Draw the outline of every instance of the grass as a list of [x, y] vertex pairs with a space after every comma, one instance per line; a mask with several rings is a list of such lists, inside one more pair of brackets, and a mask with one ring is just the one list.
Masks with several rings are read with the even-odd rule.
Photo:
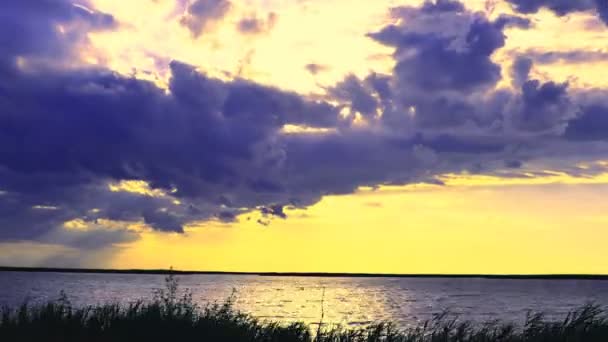
[[285, 324], [261, 321], [234, 309], [234, 294], [222, 304], [216, 304], [200, 307], [193, 303], [192, 294], [188, 291], [179, 296], [178, 285], [175, 277], [169, 276], [166, 281], [166, 288], [157, 291], [152, 302], [139, 301], [125, 305], [111, 304], [81, 308], [73, 308], [63, 292], [59, 300], [37, 305], [24, 304], [16, 308], [3, 308], [0, 320], [0, 341], [85, 341], [89, 342], [124, 341], [235, 341], [335, 342], [372, 342], [376, 341], [429, 342], [449, 341], [470, 342], [495, 341], [513, 342], [520, 341], [561, 341], [565, 342], [586, 341], [608, 341], [608, 315], [599, 306], [588, 305], [569, 314], [563, 321], [553, 322], [545, 320], [542, 314], [529, 314], [524, 325], [520, 327], [504, 323], [494, 322], [479, 326], [457, 320], [446, 314], [441, 314], [416, 328], [401, 330], [389, 323], [378, 323], [369, 327], [352, 329], [333, 327], [314, 329], [303, 323]]

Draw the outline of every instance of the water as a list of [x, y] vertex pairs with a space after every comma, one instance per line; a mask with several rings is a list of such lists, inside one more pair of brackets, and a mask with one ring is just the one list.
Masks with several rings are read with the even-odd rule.
[[[322, 322], [350, 326], [364, 325], [379, 321], [391, 321], [403, 327], [411, 326], [430, 318], [433, 314], [448, 310], [462, 319], [480, 323], [496, 319], [521, 325], [528, 310], [545, 312], [550, 318], [562, 318], [571, 310], [592, 302], [608, 307], [608, 281], [580, 280], [534, 280], [383, 278], [325, 278], [207, 275], [178, 275], [180, 287], [190, 289], [196, 302], [202, 305], [214, 302], [223, 302], [236, 289], [236, 307], [261, 319], [286, 322], [301, 321], [311, 324], [319, 322], [323, 306], [324, 318]], [[25, 300], [37, 302], [58, 298], [60, 291], [64, 290], [73, 304], [77, 306], [113, 302], [125, 302], [152, 298], [155, 289], [162, 288], [164, 284], [164, 275], [40, 273], [0, 272], [0, 304], [12, 306], [20, 304]]]

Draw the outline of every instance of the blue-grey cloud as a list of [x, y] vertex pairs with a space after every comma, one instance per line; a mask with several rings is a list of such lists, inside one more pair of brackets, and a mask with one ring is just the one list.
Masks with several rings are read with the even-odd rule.
[[[101, 30], [115, 28], [118, 24], [111, 15], [90, 9], [90, 4], [86, 1], [73, 2], [61, 0], [32, 0], [14, 1], [8, 0], [0, 3], [0, 20], [1, 24], [0, 37], [0, 45], [2, 49], [0, 56], [0, 72], [8, 72], [16, 61], [15, 57], [19, 57], [59, 59], [67, 57], [71, 54], [71, 47], [75, 44], [86, 40], [86, 32], [93, 30]], [[72, 24], [61, 32], [58, 25]]]
[[600, 50], [573, 50], [569, 51], [528, 51], [525, 53], [526, 57], [531, 59], [538, 64], [549, 64], [561, 62], [572, 63], [584, 63], [595, 62], [608, 61], [608, 53]]
[[534, 62], [531, 58], [520, 56], [516, 58], [512, 68], [512, 76], [515, 87], [521, 87], [529, 78], [530, 73]]
[[604, 23], [608, 24], [608, 2], [601, 0], [596, 0], [597, 6], [597, 10], [600, 18]]
[[[276, 196], [254, 194], [281, 190], [280, 183], [274, 181], [284, 162], [283, 144], [277, 139], [280, 128], [286, 123], [320, 127], [335, 127], [339, 120], [336, 109], [326, 103], [307, 100], [298, 95], [240, 80], [229, 83], [206, 77], [187, 65], [176, 62], [171, 64], [170, 94], [151, 83], [121, 76], [104, 69], [61, 69], [50, 64], [24, 71], [17, 61], [24, 57], [31, 59], [75, 58], [71, 50], [86, 39], [86, 33], [92, 30], [111, 29], [116, 25], [111, 16], [64, 1], [25, 1], [3, 3], [0, 39], [6, 48], [3, 52], [0, 76], [0, 209], [2, 213], [0, 235], [1, 239], [33, 239], [45, 236], [66, 221], [78, 218], [90, 222], [103, 218], [124, 221], [142, 221], [154, 229], [181, 232], [185, 223], [200, 219], [209, 219], [222, 210], [221, 198], [233, 198], [234, 212], [240, 212], [242, 207], [254, 208], [274, 201]], [[177, 189], [170, 197], [159, 198], [108, 191], [107, 182], [143, 178], [153, 187], [168, 192]], [[68, 36], [54, 26], [61, 24], [80, 24], [79, 30]], [[181, 198], [185, 205], [174, 205], [174, 198]]]
[[[285, 157], [281, 146], [275, 139], [283, 124], [302, 124], [315, 127], [336, 126], [339, 119], [334, 108], [327, 104], [306, 100], [296, 95], [244, 81], [224, 82], [206, 77], [189, 66], [175, 62], [171, 66], [170, 95], [150, 83], [122, 77], [105, 71], [92, 70], [20, 75], [12, 79], [10, 86], [0, 88], [4, 98], [0, 118], [0, 140], [3, 144], [0, 154], [0, 161], [7, 172], [1, 185], [5, 191], [51, 196], [46, 191], [59, 186], [63, 188], [87, 185], [102, 180], [118, 180], [141, 179], [148, 181], [152, 187], [169, 191], [177, 189], [172, 196], [199, 201], [209, 201], [225, 192], [238, 192], [241, 186], [255, 192], [279, 191], [281, 187], [272, 181], [273, 172], [280, 169]], [[151, 226], [180, 232], [182, 223], [174, 214], [155, 211], [153, 207], [137, 213]], [[9, 173], [59, 180], [48, 184], [41, 179], [38, 185], [9, 177]], [[54, 202], [53, 197], [37, 199], [40, 203]], [[117, 219], [133, 218], [113, 215]]]
[[194, 0], [187, 3], [186, 12], [180, 19], [180, 24], [188, 29], [195, 38], [200, 36], [207, 27], [212, 23], [224, 17], [228, 12], [231, 6], [230, 2], [226, 0]]
[[437, 0], [435, 1], [427, 1], [422, 5], [421, 10], [424, 13], [451, 12], [463, 12], [465, 8], [463, 4], [459, 1], [451, 0]]
[[328, 67], [324, 65], [315, 63], [310, 63], [306, 65], [305, 64], [305, 69], [313, 75], [315, 75], [328, 69]]
[[349, 107], [355, 111], [367, 116], [374, 115], [379, 104], [375, 97], [373, 97], [369, 89], [353, 75], [348, 76], [329, 91], [330, 95], [335, 98], [349, 103]]
[[565, 15], [571, 12], [579, 11], [583, 11], [591, 9], [595, 6], [594, 0], [505, 0], [511, 3], [518, 12], [525, 13], [537, 13], [541, 8], [545, 7], [561, 16]]
[[[492, 22], [479, 13], [471, 13], [456, 5], [453, 11], [428, 10], [445, 2], [427, 2], [421, 8], [411, 7], [402, 7], [393, 10], [393, 15], [402, 20], [401, 25], [390, 25], [369, 36], [373, 39], [396, 48], [394, 55], [397, 62], [393, 72], [392, 100], [383, 101], [384, 119], [390, 127], [412, 124], [423, 129], [442, 129], [466, 125], [470, 123], [480, 126], [491, 126], [498, 118], [492, 112], [482, 108], [481, 94], [493, 88], [502, 77], [501, 67], [491, 59], [494, 52], [503, 47], [506, 39], [504, 31], [507, 27], [529, 28], [531, 24], [528, 20], [519, 17], [502, 15]], [[414, 110], [410, 119], [405, 118], [403, 112]], [[437, 11], [442, 18], [438, 24]]]
[[572, 12], [591, 11], [595, 11], [604, 22], [608, 25], [608, 5], [605, 0], [505, 0], [512, 4], [515, 10], [521, 13], [528, 14], [537, 13], [542, 8], [547, 8], [559, 16], [564, 16]]
[[583, 107], [581, 111], [581, 115], [575, 119], [570, 121], [565, 132], [565, 136], [569, 139], [576, 140], [608, 140], [608, 104], [599, 104], [599, 103]]
[[522, 95], [513, 109], [513, 119], [515, 126], [519, 129], [526, 131], [545, 131], [555, 129], [563, 130], [567, 124], [568, 120], [573, 118], [576, 113], [576, 108], [574, 108], [567, 92], [567, 84], [559, 84], [552, 82], [542, 83], [537, 80], [528, 80], [522, 86]]
[[276, 23], [278, 16], [276, 13], [272, 12], [267, 15], [267, 18], [261, 18], [257, 16], [252, 16], [243, 18], [237, 23], [237, 27], [240, 32], [246, 34], [257, 34], [264, 33], [269, 31], [273, 28]]

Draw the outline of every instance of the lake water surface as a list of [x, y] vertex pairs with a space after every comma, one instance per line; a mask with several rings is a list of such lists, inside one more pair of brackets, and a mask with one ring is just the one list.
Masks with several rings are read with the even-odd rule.
[[[262, 319], [288, 321], [318, 322], [323, 308], [324, 322], [352, 326], [363, 325], [378, 321], [390, 321], [406, 327], [431, 318], [433, 314], [448, 310], [463, 319], [479, 323], [496, 319], [521, 324], [529, 310], [542, 311], [552, 318], [562, 318], [571, 310], [590, 302], [608, 307], [608, 281], [584, 280], [529, 280], [426, 278], [355, 278], [287, 277], [246, 276], [226, 275], [179, 275], [178, 279], [181, 288], [190, 289], [196, 302], [202, 305], [214, 302], [223, 302], [235, 290], [237, 308]], [[16, 306], [24, 301], [37, 302], [58, 298], [60, 291], [64, 290], [73, 304], [77, 306], [111, 302], [126, 302], [152, 298], [155, 289], [163, 288], [164, 275], [48, 273], [0, 272], [0, 305]]]

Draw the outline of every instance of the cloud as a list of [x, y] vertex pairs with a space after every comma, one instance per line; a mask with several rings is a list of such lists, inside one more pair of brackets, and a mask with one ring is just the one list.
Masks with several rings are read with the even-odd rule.
[[505, 162], [505, 166], [508, 168], [514, 169], [518, 169], [522, 167], [523, 165], [523, 163], [521, 161], [517, 160], [508, 160], [506, 161]]
[[399, 80], [421, 91], [433, 90], [438, 91], [450, 90], [457, 91], [469, 91], [477, 87], [494, 84], [500, 77], [499, 67], [488, 58], [496, 48], [501, 46], [501, 38], [494, 33], [481, 28], [488, 23], [477, 22], [468, 35], [467, 42], [467, 50], [459, 51], [450, 48], [451, 39], [440, 37], [430, 34], [408, 33], [400, 33], [391, 27], [371, 36], [380, 42], [397, 47], [397, 54], [403, 54], [395, 69], [395, 73], [398, 74]]
[[0, 72], [8, 72], [17, 62], [17, 57], [24, 58], [31, 62], [32, 59], [43, 60], [60, 60], [64, 58], [73, 58], [72, 50], [73, 46], [87, 41], [86, 33], [92, 31], [114, 29], [118, 24], [111, 15], [90, 9], [88, 2], [82, 1], [75, 3], [65, 0], [24, 0], [22, 1], [5, 1], [0, 4], [0, 18], [2, 22], [0, 33], [0, 46], [2, 46], [2, 53], [0, 57]]
[[[381, 43], [398, 48], [394, 55], [398, 61], [395, 72], [401, 82], [422, 91], [448, 91], [469, 92], [478, 88], [493, 85], [500, 79], [500, 67], [489, 58], [493, 52], [504, 46], [505, 42], [504, 28], [511, 23], [515, 22], [513, 18], [501, 17], [496, 22], [491, 22], [482, 17], [472, 18], [472, 22], [463, 19], [461, 14], [453, 14], [452, 22], [459, 22], [460, 29], [455, 32], [467, 32], [463, 35], [445, 36], [447, 28], [435, 25], [437, 32], [425, 32], [429, 27], [411, 32], [410, 24], [405, 24], [401, 27], [391, 25], [369, 36]], [[527, 22], [519, 22], [519, 17], [515, 25], [522, 26]], [[432, 24], [425, 21], [425, 26]]]
[[[383, 102], [384, 111], [383, 120], [392, 127], [412, 124], [421, 129], [444, 129], [472, 124], [479, 126], [489, 126], [498, 121], [496, 108], [488, 110], [482, 106], [491, 106], [483, 98], [487, 92], [491, 91], [502, 78], [501, 66], [492, 59], [493, 54], [505, 45], [506, 38], [504, 30], [513, 27], [521, 29], [530, 29], [530, 21], [519, 17], [502, 15], [492, 22], [481, 14], [469, 12], [459, 6], [451, 5], [449, 11], [431, 10], [436, 7], [445, 5], [445, 2], [426, 3], [421, 7], [401, 7], [392, 10], [393, 16], [402, 21], [400, 25], [390, 25], [368, 36], [381, 43], [395, 48], [394, 57], [397, 63], [393, 71], [391, 84], [392, 100]], [[404, 116], [404, 112], [409, 113], [409, 117]]]
[[594, 7], [594, 0], [506, 0], [514, 6], [515, 10], [521, 13], [526, 13], [526, 14], [538, 12], [541, 8], [545, 7], [561, 16], [565, 15], [571, 12], [588, 10]]
[[350, 107], [353, 111], [361, 113], [366, 116], [375, 115], [378, 102], [374, 96], [372, 96], [372, 92], [369, 84], [365, 85], [354, 75], [349, 75], [329, 91], [330, 95], [336, 99], [348, 102]]
[[238, 22], [237, 27], [240, 32], [246, 34], [257, 34], [264, 33], [269, 31], [273, 28], [276, 23], [278, 16], [276, 13], [272, 12], [268, 14], [266, 19], [255, 16], [256, 15], [244, 18], [243, 18]]
[[520, 56], [516, 58], [512, 68], [512, 76], [515, 87], [521, 87], [529, 78], [530, 73], [534, 62], [531, 58]]
[[517, 101], [513, 109], [513, 114], [512, 118], [515, 126], [519, 129], [526, 131], [544, 131], [558, 129], [561, 133], [567, 124], [568, 120], [573, 118], [576, 114], [576, 110], [567, 94], [567, 84], [558, 84], [553, 82], [541, 83], [537, 80], [528, 80], [522, 86], [522, 95]]
[[608, 52], [588, 50], [573, 50], [569, 51], [529, 51], [524, 54], [538, 64], [550, 64], [562, 62], [571, 63], [583, 63], [604, 61], [608, 61]]
[[[223, 80], [209, 76], [192, 65], [174, 61], [169, 64], [170, 78], [166, 88], [103, 68], [78, 65], [68, 68], [51, 64], [38, 68], [22, 68], [17, 60], [24, 55], [31, 59], [59, 57], [70, 61], [88, 31], [113, 28], [113, 20], [92, 10], [46, 2], [54, 11], [38, 6], [39, 2], [23, 2], [34, 7], [10, 7], [11, 12], [26, 11], [31, 17], [21, 25], [31, 32], [7, 49], [0, 73], [0, 240], [24, 240], [102, 248], [138, 237], [128, 226], [135, 223], [161, 232], [182, 233], [189, 224], [206, 220], [235, 221], [241, 213], [260, 211], [264, 225], [274, 218], [286, 219], [290, 208], [311, 206], [327, 194], [349, 194], [361, 187], [435, 180], [440, 174], [465, 172], [476, 173], [520, 168], [532, 161], [548, 157], [593, 156], [605, 153], [605, 93], [571, 88], [568, 84], [531, 78], [534, 56], [519, 56], [510, 71], [514, 87], [500, 87], [504, 72], [493, 56], [505, 46], [507, 29], [531, 29], [529, 20], [504, 14], [491, 21], [482, 14], [469, 11], [458, 2], [443, 0], [391, 10], [396, 23], [369, 34], [369, 38], [394, 49], [395, 68], [388, 74], [350, 75], [326, 89], [326, 94], [311, 97], [241, 79]], [[216, 9], [219, 2], [190, 2], [187, 15], [195, 35], [201, 33], [206, 21], [224, 14]], [[83, 24], [74, 40], [51, 30], [57, 22]], [[76, 220], [86, 226], [86, 230], [65, 230], [64, 223]], [[287, 134], [286, 126], [302, 128], [298, 134]], [[312, 74], [323, 68], [309, 66]], [[0, 30], [0, 40], [8, 37]]]
[[553, 12], [559, 16], [564, 16], [570, 13], [574, 12], [589, 11], [593, 10], [597, 12], [601, 19], [608, 24], [608, 4], [603, 0], [505, 0], [512, 4], [515, 10], [521, 13], [528, 14], [537, 13], [542, 8], [546, 8]]
[[465, 8], [463, 4], [459, 1], [447, 0], [437, 0], [433, 2], [431, 1], [426, 1], [422, 6], [421, 11], [424, 13], [451, 12], [463, 12]]
[[[77, 59], [75, 51], [86, 39], [87, 32], [113, 28], [116, 24], [111, 17], [84, 6], [75, 6], [66, 1], [24, 1], [3, 5], [0, 39], [5, 47], [0, 65], [0, 194], [0, 238], [4, 240], [46, 240], [67, 221], [77, 219], [92, 222], [101, 219], [142, 222], [154, 229], [181, 232], [186, 223], [199, 219], [210, 219], [222, 210], [220, 198], [236, 198], [233, 206], [254, 208], [275, 198], [255, 197], [256, 192], [265, 192], [280, 169], [284, 159], [283, 145], [278, 138], [283, 125], [290, 123], [316, 127], [335, 126], [339, 120], [334, 108], [326, 103], [306, 100], [298, 95], [240, 80], [226, 82], [206, 77], [187, 65], [176, 62], [171, 64], [170, 94], [151, 83], [122, 76], [101, 68], [65, 68], [52, 64], [39, 68], [22, 68], [17, 59]], [[106, 184], [122, 180], [141, 180], [166, 194], [160, 197], [110, 190]], [[113, 231], [102, 239], [99, 231], [78, 232], [77, 241], [91, 245], [89, 239], [110, 242], [132, 239], [132, 233]], [[77, 28], [70, 36], [57, 29], [58, 24]], [[20, 39], [14, 39], [11, 32], [17, 29], [21, 31]], [[196, 6], [192, 13], [203, 15]], [[56, 210], [40, 210], [53, 206]]]
[[310, 63], [305, 66], [306, 70], [312, 74], [312, 75], [316, 75], [328, 69], [328, 67], [320, 64], [314, 63]]
[[[403, 23], [389, 26], [369, 36], [373, 39], [396, 48], [394, 55], [397, 62], [389, 85], [391, 98], [385, 101], [393, 106], [383, 105], [382, 120], [392, 127], [411, 126], [410, 133], [437, 131], [435, 140], [470, 135], [475, 132], [475, 139], [468, 139], [468, 144], [459, 144], [456, 139], [440, 145], [453, 147], [452, 152], [456, 152], [461, 146], [472, 152], [476, 147], [479, 152], [486, 151], [488, 146], [480, 143], [479, 137], [498, 133], [504, 136], [503, 148], [516, 142], [521, 135], [538, 134], [562, 135], [570, 119], [577, 117], [578, 108], [566, 84], [530, 79], [534, 59], [546, 58], [550, 55], [529, 55], [517, 56], [510, 72], [515, 90], [495, 89], [503, 77], [502, 67], [493, 60], [493, 54], [504, 46], [506, 41], [505, 29], [512, 28], [527, 30], [531, 28], [530, 20], [515, 16], [501, 15], [491, 22], [481, 14], [469, 12], [457, 6], [451, 11], [429, 10], [441, 4], [428, 2], [419, 8], [407, 7], [393, 10], [393, 14], [402, 16]], [[571, 58], [583, 58], [572, 53]], [[435, 20], [441, 15], [441, 21]]]
[[608, 24], [608, 3], [605, 1], [600, 0], [596, 0], [598, 13], [600, 18], [604, 23]]
[[[331, 90], [335, 98], [348, 107], [364, 114], [381, 112], [376, 118], [368, 117], [367, 123], [376, 129], [382, 129], [387, 134], [402, 134], [402, 138], [391, 138], [395, 144], [406, 147], [423, 146], [436, 153], [437, 159], [444, 162], [429, 167], [429, 172], [440, 172], [441, 165], [450, 168], [464, 168], [478, 172], [485, 168], [515, 167], [527, 159], [542, 158], [542, 153], [554, 154], [558, 147], [553, 139], [564, 139], [564, 132], [572, 137], [572, 131], [582, 119], [580, 107], [585, 103], [582, 98], [586, 91], [570, 89], [568, 84], [530, 78], [534, 60], [539, 57], [542, 62], [549, 58], [593, 58], [582, 53], [523, 55], [517, 57], [510, 71], [514, 89], [496, 88], [503, 76], [501, 66], [493, 61], [493, 54], [505, 45], [505, 28], [532, 29], [531, 21], [517, 16], [500, 15], [492, 22], [479, 13], [469, 12], [457, 5], [445, 11], [435, 10], [440, 2], [427, 2], [420, 7], [402, 7], [393, 9], [391, 13], [401, 23], [390, 25], [368, 36], [395, 49], [396, 65], [392, 75], [382, 76], [383, 88], [372, 89], [367, 80], [360, 80], [350, 76]], [[450, 159], [457, 154], [465, 154], [469, 162], [459, 165]], [[493, 163], [500, 158], [506, 158], [500, 163]], [[527, 152], [522, 153], [522, 146], [526, 146]]]
[[585, 107], [581, 110], [582, 114], [575, 119], [570, 121], [565, 131], [565, 135], [568, 139], [577, 140], [604, 140], [608, 139], [608, 105], [604, 104], [594, 104]]
[[[0, 161], [5, 171], [1, 187], [10, 193], [30, 194], [37, 200], [30, 203], [22, 196], [17, 202], [29, 206], [67, 200], [60, 196], [75, 196], [65, 189], [95, 185], [112, 180], [145, 180], [154, 189], [161, 189], [173, 197], [187, 199], [197, 204], [212, 203], [223, 194], [233, 194], [243, 205], [255, 207], [258, 203], [253, 199], [245, 199], [247, 193], [280, 191], [280, 184], [273, 180], [281, 170], [285, 157], [282, 143], [277, 139], [284, 124], [302, 124], [313, 127], [332, 127], [338, 124], [339, 118], [334, 108], [328, 104], [306, 100], [296, 95], [244, 81], [224, 82], [206, 77], [187, 65], [175, 62], [171, 66], [170, 94], [148, 82], [127, 78], [101, 70], [72, 71], [37, 74], [22, 74], [13, 79], [10, 87], [1, 88], [3, 97], [11, 100], [1, 102]], [[135, 201], [132, 194], [122, 200], [130, 200], [128, 213], [111, 207], [104, 211], [112, 218], [125, 220], [141, 218], [154, 228], [179, 232], [190, 218], [188, 214], [157, 210], [164, 199], [146, 198]], [[71, 218], [61, 210], [55, 222]], [[95, 201], [87, 208], [80, 208], [81, 212], [101, 205]], [[199, 213], [200, 218], [210, 217], [214, 212]], [[104, 198], [111, 203], [116, 203], [117, 198]], [[81, 195], [72, 200], [82, 201]], [[29, 101], [35, 96], [37, 101]]]
[[180, 19], [180, 24], [188, 29], [195, 38], [199, 37], [206, 28], [215, 21], [223, 18], [227, 14], [231, 7], [231, 3], [226, 0], [193, 0], [187, 5], [186, 12]]

